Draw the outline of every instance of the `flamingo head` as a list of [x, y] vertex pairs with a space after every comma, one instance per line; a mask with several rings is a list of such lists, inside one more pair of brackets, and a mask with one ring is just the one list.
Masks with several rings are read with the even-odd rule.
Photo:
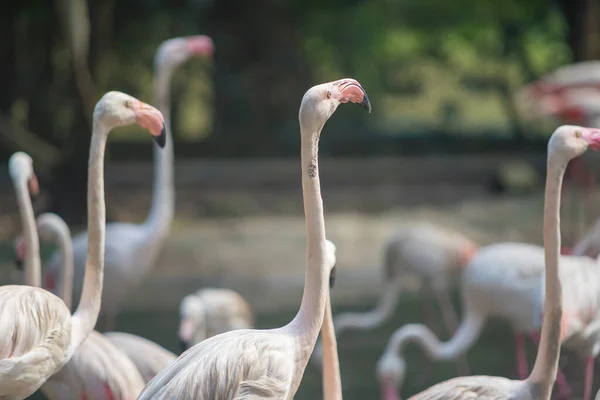
[[307, 91], [302, 100], [299, 115], [301, 125], [307, 128], [311, 132], [319, 132], [327, 120], [333, 115], [339, 104], [344, 103], [352, 102], [360, 105], [370, 113], [371, 111], [371, 104], [366, 92], [357, 80], [347, 78], [314, 86]]
[[30, 156], [23, 152], [16, 152], [9, 158], [9, 173], [13, 182], [26, 182], [29, 193], [32, 199], [39, 194], [39, 187], [38, 180], [33, 168], [33, 162]]
[[97, 102], [94, 112], [94, 121], [100, 121], [104, 124], [108, 131], [114, 127], [131, 125], [135, 123], [148, 130], [160, 147], [164, 147], [166, 140], [166, 130], [162, 113], [152, 106], [124, 93], [116, 91], [109, 91]]
[[600, 150], [600, 130], [591, 128], [571, 125], [564, 125], [557, 128], [552, 135], [548, 144], [548, 150], [550, 154], [554, 154], [560, 157], [566, 162], [583, 154], [589, 148], [596, 151]]
[[192, 346], [207, 338], [204, 306], [200, 297], [195, 294], [185, 296], [180, 305], [180, 322], [178, 334], [178, 338], [180, 346], [180, 350], [183, 352]]
[[184, 63], [193, 56], [198, 56], [211, 57], [214, 52], [214, 44], [210, 37], [203, 35], [193, 35], [195, 36], [180, 37], [169, 39], [163, 42], [159, 47], [155, 56], [155, 66], [158, 68], [167, 68], [171, 70]]
[[400, 400], [399, 391], [403, 384], [406, 370], [406, 366], [404, 360], [392, 352], [386, 351], [377, 363], [376, 372], [381, 388], [382, 400]]

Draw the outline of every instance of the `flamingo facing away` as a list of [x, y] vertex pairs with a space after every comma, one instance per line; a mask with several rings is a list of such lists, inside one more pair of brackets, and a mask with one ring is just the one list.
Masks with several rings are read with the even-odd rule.
[[[165, 117], [167, 129], [166, 143], [163, 152], [154, 145], [154, 178], [152, 204], [147, 218], [142, 224], [124, 223], [107, 223], [105, 250], [106, 255], [105, 272], [105, 289], [103, 296], [101, 325], [105, 331], [114, 329], [118, 311], [125, 297], [130, 294], [154, 265], [168, 235], [174, 212], [173, 142], [170, 130], [169, 105], [169, 85], [175, 69], [193, 55], [211, 55], [213, 50], [212, 40], [205, 36], [193, 36], [182, 38], [177, 38], [165, 41], [157, 50], [155, 58], [155, 102]], [[88, 239], [85, 231], [73, 237], [73, 245], [75, 257], [75, 266], [73, 292], [76, 298], [81, 291], [85, 266], [85, 257]], [[51, 258], [45, 279], [47, 287], [52, 288], [58, 269], [59, 254], [55, 253]]]
[[[323, 400], [342, 400], [342, 389], [336, 340], [331, 307], [331, 297], [329, 293], [326, 300], [324, 317], [321, 329], [321, 334], [323, 346], [323, 368], [322, 372], [323, 386]], [[326, 240], [326, 266], [330, 268], [329, 291], [333, 288], [335, 282], [336, 266], [336, 247], [331, 241]]]
[[200, 290], [183, 298], [180, 305], [180, 314], [181, 318], [178, 336], [182, 352], [208, 338], [218, 334], [237, 329], [252, 329], [254, 317], [250, 306], [240, 294], [230, 289], [223, 289], [209, 288]]
[[[41, 388], [46, 397], [52, 400], [78, 400], [82, 399], [97, 400], [132, 399], [136, 398], [144, 387], [145, 383], [134, 363], [128, 358], [126, 354], [113, 345], [103, 335], [93, 330], [73, 356], [58, 372], [50, 377]], [[71, 283], [73, 272], [73, 254], [70, 231], [66, 223], [58, 215], [51, 213], [45, 213], [39, 215], [36, 219], [37, 228], [40, 240], [58, 244], [62, 267], [60, 273], [62, 284], [61, 298], [70, 309], [71, 303]], [[17, 246], [17, 249], [27, 249], [27, 243]]]
[[[103, 282], [105, 213], [103, 168], [105, 148], [108, 133], [115, 127], [137, 123], [147, 128], [160, 144], [164, 144], [165, 133], [162, 116], [158, 110], [128, 95], [117, 92], [109, 92], [102, 97], [95, 107], [88, 174], [88, 222], [89, 242], [83, 293], [78, 307], [72, 316], [62, 299], [43, 289], [30, 286], [8, 285], [0, 287], [0, 330], [3, 334], [0, 338], [0, 398], [22, 399], [32, 394], [52, 375], [68, 362], [93, 329], [99, 314]], [[8, 167], [21, 193], [30, 177], [31, 164], [21, 156], [17, 160], [12, 157]]]
[[128, 356], [138, 369], [142, 377], [145, 385], [157, 374], [164, 369], [176, 359], [176, 355], [154, 342], [139, 336], [122, 332], [105, 332], [104, 337]]
[[[345, 331], [349, 329], [371, 329], [381, 325], [391, 316], [399, 298], [403, 280], [408, 276], [415, 276], [420, 278], [430, 285], [437, 299], [447, 329], [451, 334], [455, 331], [457, 324], [457, 315], [453, 307], [448, 291], [449, 279], [453, 276], [458, 275], [477, 251], [477, 246], [471, 241], [457, 232], [448, 230], [428, 223], [421, 223], [417, 225], [406, 227], [392, 236], [386, 245], [384, 251], [384, 276], [385, 282], [380, 299], [375, 309], [365, 313], [345, 313], [338, 315], [334, 318], [335, 330], [338, 337]], [[317, 343], [312, 359], [316, 364], [320, 364], [321, 352], [321, 345]]]
[[[545, 289], [544, 315], [540, 341], [535, 363], [531, 373], [525, 380], [512, 380], [500, 377], [482, 376], [458, 377], [436, 385], [410, 398], [415, 400], [424, 399], [454, 399], [475, 398], [483, 400], [490, 399], [536, 399], [545, 400], [550, 399], [553, 385], [557, 375], [561, 338], [564, 334], [563, 304], [561, 282], [559, 277], [560, 239], [559, 215], [560, 211], [560, 191], [565, 170], [569, 161], [585, 152], [588, 146], [595, 150], [600, 149], [600, 131], [594, 129], [565, 125], [555, 130], [548, 143], [548, 152], [547, 175], [545, 193], [544, 222]], [[396, 398], [393, 390], [384, 391], [388, 399]], [[395, 363], [395, 368], [403, 369], [402, 363]], [[494, 293], [490, 291], [490, 296], [493, 302]], [[388, 358], [386, 362], [391, 363], [392, 359]], [[510, 308], [510, 303], [506, 305]]]
[[295, 318], [285, 327], [267, 330], [236, 330], [217, 335], [205, 340], [186, 351], [173, 363], [149, 382], [140, 395], [139, 400], [155, 399], [208, 400], [253, 398], [292, 399], [298, 388], [307, 363], [322, 325], [327, 297], [329, 274], [326, 263], [326, 238], [318, 168], [318, 144], [322, 128], [340, 103], [352, 102], [360, 104], [370, 112], [371, 106], [365, 91], [355, 79], [342, 79], [337, 81], [321, 84], [310, 88], [303, 97], [299, 113], [301, 136], [301, 173], [307, 237], [307, 270], [301, 306]]

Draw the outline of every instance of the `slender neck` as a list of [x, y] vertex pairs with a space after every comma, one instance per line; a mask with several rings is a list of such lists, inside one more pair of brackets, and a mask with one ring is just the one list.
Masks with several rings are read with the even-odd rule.
[[72, 242], [71, 236], [68, 227], [65, 223], [59, 223], [57, 222], [51, 225], [56, 242], [58, 246], [62, 263], [61, 278], [61, 287], [60, 296], [70, 310], [72, 303], [72, 283], [73, 279], [74, 257]]
[[308, 132], [301, 124], [301, 145], [302, 185], [307, 237], [307, 266], [303, 296], [300, 308], [296, 316], [288, 326], [299, 338], [301, 352], [300, 359], [303, 366], [307, 363], [313, 348], [323, 321], [326, 298], [328, 291], [328, 278], [325, 266], [325, 253], [326, 243], [325, 228], [318, 167], [318, 140], [320, 132]]
[[328, 294], [326, 302], [323, 322], [321, 330], [323, 355], [323, 400], [342, 400], [342, 390], [337, 345], [333, 323], [331, 305], [331, 298]]
[[544, 316], [539, 347], [534, 366], [528, 381], [540, 385], [540, 399], [549, 399], [558, 369], [558, 363], [560, 348], [560, 327], [562, 315], [562, 292], [561, 285], [558, 275], [558, 264], [561, 240], [560, 231], [560, 193], [563, 177], [566, 167], [566, 163], [556, 159], [553, 153], [549, 151], [545, 192], [544, 215], [544, 229], [543, 234], [546, 266], [545, 283], [546, 296], [544, 306]]
[[94, 121], [93, 131], [91, 141], [88, 171], [88, 191], [87, 196], [88, 218], [88, 242], [85, 275], [81, 297], [78, 308], [73, 315], [71, 349], [76, 350], [94, 328], [100, 310], [103, 282], [105, 235], [105, 226], [106, 222], [105, 211], [104, 180], [104, 157], [107, 137], [109, 130], [98, 121]]
[[25, 281], [28, 286], [41, 287], [41, 265], [39, 251], [39, 241], [31, 199], [26, 180], [21, 180], [15, 183], [16, 193], [19, 210], [23, 228], [23, 232], [26, 245], [25, 264]]
[[167, 69], [158, 69], [155, 75], [155, 101], [156, 105], [163, 115], [167, 132], [165, 145], [162, 150], [154, 143], [153, 148], [153, 163], [154, 169], [152, 203], [148, 216], [143, 225], [146, 233], [144, 243], [150, 252], [157, 255], [168, 234], [173, 220], [175, 196], [174, 181], [174, 157], [173, 140], [171, 132], [170, 115], [170, 86], [172, 71]]
[[441, 342], [431, 330], [424, 325], [416, 324], [409, 324], [402, 327], [395, 332], [390, 339], [386, 352], [390, 352], [394, 354], [402, 353], [406, 344], [413, 342], [418, 343], [431, 359], [438, 360], [448, 360], [453, 359], [462, 354], [471, 346], [478, 332], [468, 320], [461, 325], [451, 339], [446, 342]]

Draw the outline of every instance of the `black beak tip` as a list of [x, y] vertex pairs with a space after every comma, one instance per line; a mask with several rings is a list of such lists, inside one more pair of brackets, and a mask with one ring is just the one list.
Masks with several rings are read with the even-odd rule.
[[166, 143], [166, 128], [164, 124], [163, 123], [162, 129], [160, 135], [154, 137], [154, 139], [160, 148], [164, 148], [164, 147]]
[[22, 260], [16, 258], [14, 261], [16, 268], [21, 271], [23, 270], [23, 264]]
[[360, 104], [362, 107], [368, 111], [368, 113], [371, 113], [372, 110], [370, 101], [366, 92], [363, 91], [364, 95], [363, 99]]
[[333, 288], [335, 284], [336, 274], [336, 266], [334, 266], [331, 271], [330, 273], [329, 282], [329, 288], [331, 289]]
[[188, 350], [188, 343], [186, 341], [179, 339], [179, 345], [181, 353], [183, 353]]

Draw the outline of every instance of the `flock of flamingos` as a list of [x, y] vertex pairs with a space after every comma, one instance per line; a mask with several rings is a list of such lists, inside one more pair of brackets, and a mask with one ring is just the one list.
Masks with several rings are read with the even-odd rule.
[[[67, 224], [55, 214], [45, 213], [35, 217], [30, 196], [39, 191], [31, 157], [21, 151], [12, 155], [9, 165], [22, 221], [22, 233], [15, 241], [16, 258], [24, 264], [25, 285], [0, 286], [0, 399], [23, 399], [41, 389], [48, 399], [107, 400], [158, 399], [199, 399], [208, 400], [293, 399], [310, 359], [322, 370], [324, 399], [337, 400], [343, 398], [335, 335], [349, 329], [371, 329], [381, 324], [394, 312], [403, 279], [412, 274], [422, 278], [433, 289], [451, 338], [443, 343], [426, 325], [408, 324], [395, 331], [376, 367], [384, 400], [398, 400], [407, 367], [401, 352], [409, 342], [416, 342], [435, 360], [459, 360], [476, 341], [488, 316], [507, 318], [514, 326], [518, 380], [489, 376], [461, 376], [433, 386], [411, 399], [550, 399], [556, 381], [558, 398], [571, 398], [572, 391], [558, 366], [561, 345], [572, 347], [586, 356], [584, 400], [591, 399], [594, 358], [600, 353], [600, 269], [596, 258], [600, 250], [599, 229], [593, 228], [568, 255], [561, 254], [560, 211], [562, 181], [569, 162], [590, 150], [600, 150], [600, 129], [565, 124], [554, 131], [548, 142], [543, 228], [543, 246], [519, 243], [501, 243], [480, 247], [459, 233], [425, 223], [400, 230], [386, 245], [383, 259], [385, 282], [377, 308], [364, 314], [348, 313], [332, 318], [329, 291], [335, 279], [336, 246], [326, 238], [318, 162], [318, 144], [324, 125], [341, 103], [355, 102], [371, 113], [371, 102], [359, 81], [347, 78], [310, 87], [302, 99], [299, 114], [301, 141], [301, 180], [306, 224], [307, 266], [304, 291], [299, 311], [290, 323], [277, 329], [254, 330], [251, 307], [239, 294], [227, 289], [203, 289], [182, 299], [178, 335], [183, 353], [179, 356], [140, 336], [113, 331], [115, 318], [124, 299], [152, 267], [167, 238], [174, 213], [173, 150], [169, 114], [169, 86], [174, 70], [193, 55], [212, 56], [213, 40], [201, 35], [166, 40], [155, 55], [155, 102], [158, 109], [124, 93], [111, 90], [100, 99], [94, 109], [88, 172], [87, 207], [87, 231], [72, 238]], [[155, 183], [149, 217], [141, 224], [117, 223], [105, 224], [104, 157], [107, 138], [112, 129], [138, 123], [154, 137]], [[565, 67], [526, 88], [524, 92], [534, 102], [537, 112], [582, 125], [593, 125], [597, 110], [581, 100], [597, 94], [600, 67], [594, 62]], [[447, 294], [447, 280], [460, 275], [463, 315], [460, 323]], [[55, 243], [58, 249], [41, 275], [39, 240]], [[526, 333], [539, 346], [532, 370], [528, 367], [523, 345]], [[71, 296], [80, 300], [71, 314]], [[106, 333], [94, 331], [97, 321]], [[468, 369], [464, 359], [460, 368]]]

